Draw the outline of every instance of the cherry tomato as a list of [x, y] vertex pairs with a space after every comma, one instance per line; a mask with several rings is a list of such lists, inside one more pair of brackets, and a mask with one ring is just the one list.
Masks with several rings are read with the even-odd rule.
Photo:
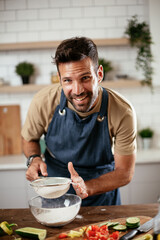
[[59, 239], [62, 239], [67, 237], [69, 236], [65, 233], [61, 233], [59, 236]]

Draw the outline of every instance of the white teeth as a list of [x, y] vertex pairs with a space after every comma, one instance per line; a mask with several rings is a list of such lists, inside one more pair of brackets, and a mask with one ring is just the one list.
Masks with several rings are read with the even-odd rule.
[[81, 101], [86, 98], [84, 97], [82, 98], [76, 98], [77, 101]]

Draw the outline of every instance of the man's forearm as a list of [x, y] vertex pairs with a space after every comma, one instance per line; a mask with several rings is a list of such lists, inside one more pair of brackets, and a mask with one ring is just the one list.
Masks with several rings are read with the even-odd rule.
[[90, 196], [100, 194], [106, 192], [111, 191], [115, 189], [125, 185], [129, 183], [132, 177], [131, 177], [129, 173], [124, 174], [124, 171], [119, 169], [113, 171], [100, 176], [101, 177], [87, 181], [85, 181], [85, 183], [87, 187], [88, 196]]
[[39, 141], [28, 141], [30, 142], [26, 141], [23, 137], [22, 139], [22, 145], [23, 151], [24, 153], [27, 158], [32, 155], [37, 154], [41, 155], [41, 153]]

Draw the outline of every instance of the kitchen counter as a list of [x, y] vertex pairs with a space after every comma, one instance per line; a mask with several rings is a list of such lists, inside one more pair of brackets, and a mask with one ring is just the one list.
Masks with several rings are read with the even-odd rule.
[[[27, 169], [26, 164], [26, 158], [23, 154], [21, 155], [14, 155], [0, 156], [0, 170], [4, 170], [21, 169]], [[138, 150], [137, 153], [137, 157], [136, 164], [145, 164], [156, 163], [160, 163], [160, 149], [149, 149], [147, 150]]]
[[[0, 209], [1, 222], [2, 221], [6, 221], [10, 223], [16, 223], [18, 224], [18, 228], [25, 227], [32, 227], [46, 229], [47, 231], [47, 238], [55, 236], [57, 234], [79, 227], [97, 222], [105, 221], [118, 218], [124, 218], [132, 216], [146, 216], [153, 217], [157, 214], [158, 210], [158, 204], [139, 204], [137, 205], [129, 205], [113, 206], [109, 206], [87, 207], [81, 207], [79, 214], [77, 216], [74, 221], [60, 228], [58, 228], [46, 227], [37, 222], [30, 212], [30, 209]], [[7, 240], [11, 239], [11, 236], [3, 236], [3, 240]]]
[[160, 163], [160, 149], [152, 148], [151, 149], [139, 150], [137, 152], [137, 157], [136, 164], [147, 164], [156, 163]]
[[18, 170], [23, 169], [27, 169], [26, 164], [26, 158], [23, 154], [21, 155], [10, 155], [0, 156], [0, 170], [14, 170], [14, 169]]

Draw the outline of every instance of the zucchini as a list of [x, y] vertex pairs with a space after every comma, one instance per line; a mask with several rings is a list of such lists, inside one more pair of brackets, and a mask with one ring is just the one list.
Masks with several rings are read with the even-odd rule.
[[109, 227], [107, 228], [113, 228], [114, 226], [119, 225], [119, 222], [108, 222], [107, 226]]
[[140, 219], [137, 217], [130, 217], [126, 219], [126, 226], [129, 228], [133, 228], [131, 229], [136, 228], [140, 226]]
[[126, 231], [127, 229], [126, 225], [119, 224], [113, 227], [113, 229], [117, 231]]
[[119, 222], [114, 222], [106, 221], [108, 222], [104, 222], [99, 225], [99, 227], [106, 225], [109, 227], [107, 228], [113, 228], [111, 227], [115, 226], [119, 224]]
[[15, 230], [15, 232], [19, 235], [23, 237], [34, 239], [43, 240], [46, 238], [47, 231], [45, 229], [41, 229], [29, 227], [23, 227], [25, 228], [20, 228]]

